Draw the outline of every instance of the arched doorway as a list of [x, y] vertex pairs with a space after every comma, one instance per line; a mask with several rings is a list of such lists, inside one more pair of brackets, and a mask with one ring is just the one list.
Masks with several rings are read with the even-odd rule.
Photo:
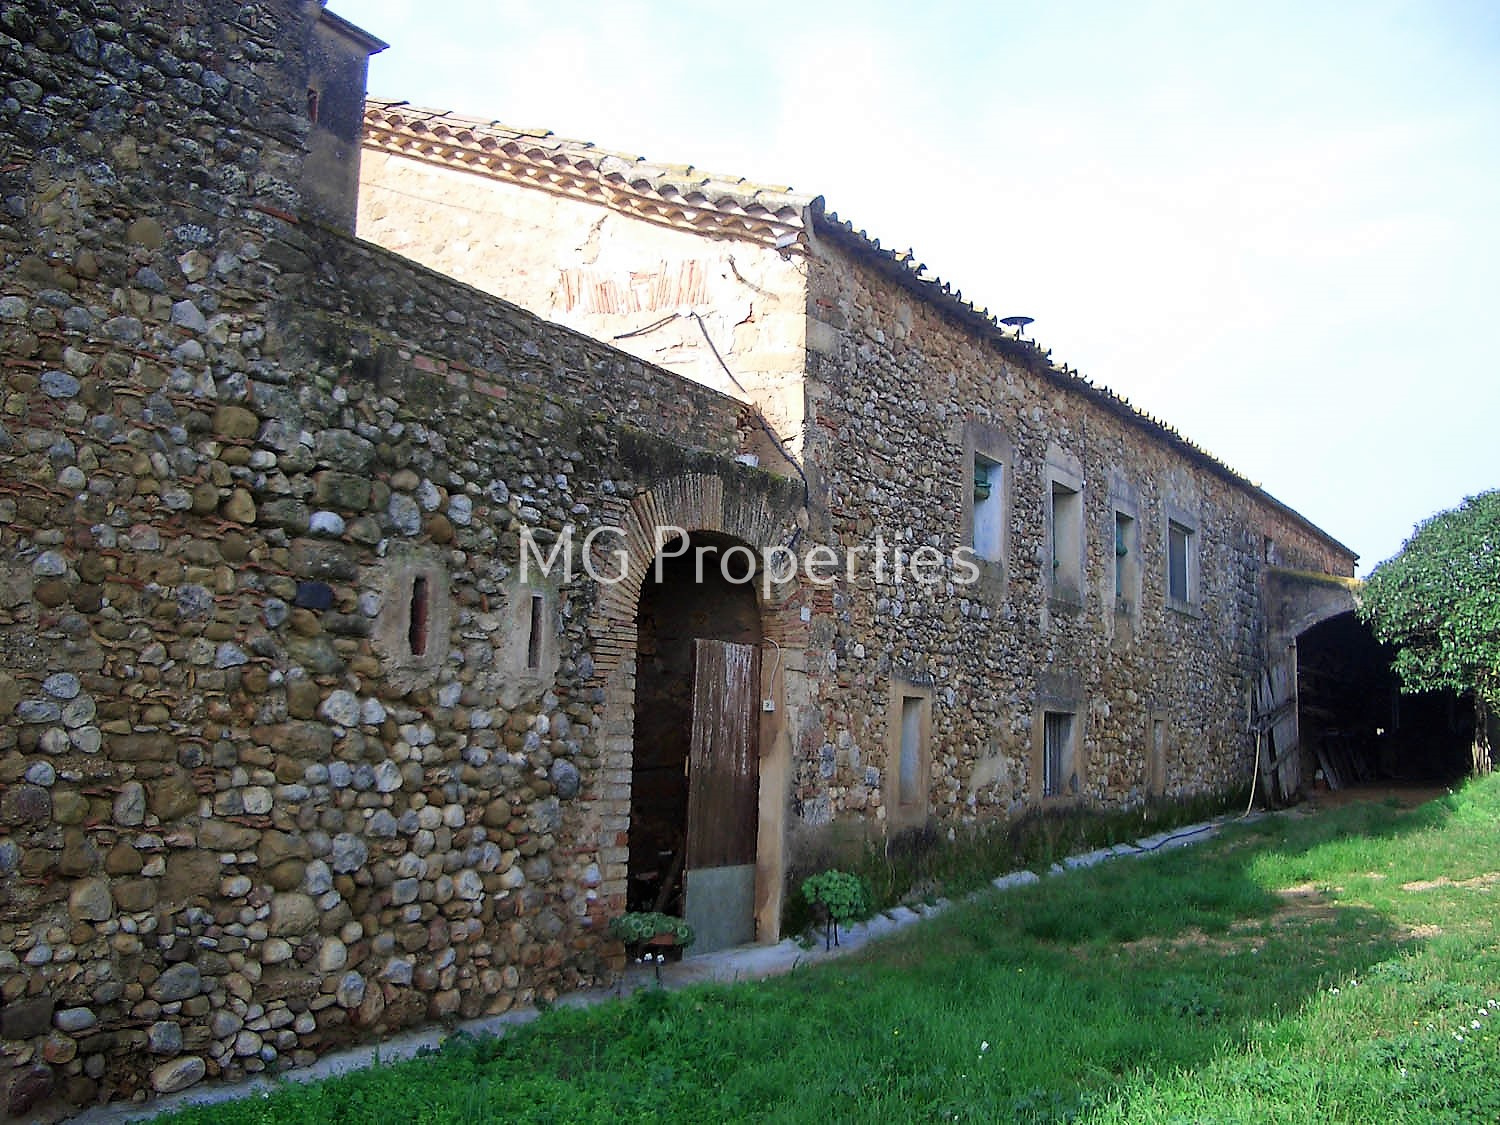
[[755, 939], [759, 767], [761, 610], [756, 591], [756, 555], [747, 545], [720, 533], [700, 531], [665, 542], [641, 587], [637, 611], [637, 651], [627, 890], [628, 910], [659, 910], [684, 916], [696, 930], [695, 954]]
[[1305, 629], [1296, 639], [1298, 729], [1308, 760], [1309, 774], [1335, 789], [1378, 782], [1415, 783], [1449, 783], [1464, 775], [1470, 766], [1474, 715], [1472, 699], [1449, 692], [1403, 694], [1391, 665], [1394, 651], [1380, 644], [1353, 611], [1334, 615]]

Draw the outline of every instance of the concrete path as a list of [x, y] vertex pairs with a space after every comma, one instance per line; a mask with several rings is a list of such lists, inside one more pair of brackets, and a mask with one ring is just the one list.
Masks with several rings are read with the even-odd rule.
[[[69, 1120], [75, 1125], [121, 1125], [191, 1106], [204, 1106], [268, 1094], [284, 1082], [314, 1082], [373, 1065], [409, 1059], [424, 1049], [435, 1049], [453, 1035], [503, 1034], [507, 1028], [531, 1022], [539, 1013], [534, 1009], [523, 1009], [500, 1016], [466, 1021], [450, 1028], [440, 1026], [392, 1035], [379, 1043], [332, 1051], [309, 1066], [232, 1083], [209, 1084], [144, 1103], [121, 1102], [85, 1110]], [[763, 979], [853, 953], [886, 936], [943, 912], [953, 904], [945, 898], [931, 904], [893, 908], [840, 932], [840, 945], [825, 951], [821, 942], [808, 948], [789, 938], [773, 946], [745, 946], [687, 958], [660, 966], [660, 987], [673, 990], [707, 982], [730, 983]], [[1048, 869], [1048, 878], [1124, 856], [1139, 858], [1212, 839], [1222, 825], [1236, 818], [1226, 817], [1067, 858]], [[656, 967], [631, 966], [618, 984], [611, 988], [571, 994], [558, 1000], [558, 1006], [587, 1007], [656, 986]], [[1042, 881], [1035, 872], [1020, 869], [992, 880], [993, 887], [1000, 891]], [[976, 900], [986, 892], [969, 895]]]

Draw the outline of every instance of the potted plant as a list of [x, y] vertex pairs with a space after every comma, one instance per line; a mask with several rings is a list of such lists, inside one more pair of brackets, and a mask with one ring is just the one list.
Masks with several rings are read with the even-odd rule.
[[630, 911], [612, 918], [609, 923], [609, 932], [626, 946], [628, 956], [637, 963], [650, 963], [654, 965], [657, 980], [660, 981], [660, 967], [666, 958], [664, 950], [672, 948], [685, 949], [694, 943], [695, 935], [691, 926], [682, 918], [654, 911]]

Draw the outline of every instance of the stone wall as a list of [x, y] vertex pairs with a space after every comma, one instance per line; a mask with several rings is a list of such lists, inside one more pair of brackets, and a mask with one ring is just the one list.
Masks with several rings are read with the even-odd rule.
[[[337, 1043], [432, 1019], [496, 1012], [602, 979], [618, 952], [598, 923], [623, 905], [625, 779], [611, 734], [632, 622], [605, 614], [595, 584], [519, 574], [521, 530], [544, 545], [613, 521], [663, 481], [706, 480], [773, 530], [792, 523], [801, 489], [732, 460], [745, 446], [741, 405], [374, 248], [296, 220], [306, 78], [303, 54], [316, 4], [194, 5], [11, 5], [0, 16], [0, 64], [9, 78], [0, 112], [3, 412], [0, 437], [0, 1083], [8, 1114], [148, 1094], [307, 1060]], [[542, 598], [542, 637], [530, 637], [533, 597]]]
[[[807, 660], [829, 670], [814, 687], [826, 721], [802, 732], [795, 789], [803, 829], [853, 819], [884, 821], [900, 734], [892, 728], [892, 696], [909, 688], [932, 698], [927, 780], [929, 815], [949, 825], [1045, 804], [1039, 775], [1044, 712], [1072, 713], [1080, 778], [1077, 801], [1113, 805], [1138, 803], [1155, 791], [1176, 795], [1225, 790], [1249, 782], [1254, 748], [1244, 720], [1249, 677], [1262, 660], [1260, 585], [1267, 555], [1306, 568], [1350, 575], [1354, 559], [1281, 506], [1117, 405], [1102, 406], [1084, 385], [1004, 352], [880, 273], [860, 250], [823, 238], [810, 268], [809, 314], [818, 324], [809, 358], [809, 459], [815, 466], [826, 536], [846, 554], [878, 533], [909, 554], [925, 545], [945, 560], [935, 586], [862, 577], [838, 585], [817, 608]], [[1003, 556], [966, 587], [950, 559], [954, 548], [970, 543], [972, 470], [976, 450], [1003, 463], [1006, 514]], [[1082, 494], [1081, 589], [1063, 589], [1047, 532], [1053, 480]], [[1168, 520], [1192, 528], [1196, 559], [1190, 603], [1174, 605], [1166, 586]], [[1122, 606], [1115, 597], [1115, 512], [1131, 517], [1134, 588]], [[1150, 747], [1158, 736], [1162, 759], [1153, 765]]]

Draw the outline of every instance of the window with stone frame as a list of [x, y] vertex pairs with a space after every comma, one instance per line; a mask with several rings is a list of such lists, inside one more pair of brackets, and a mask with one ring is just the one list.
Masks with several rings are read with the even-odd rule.
[[979, 570], [980, 596], [992, 602], [1004, 597], [1010, 545], [1010, 518], [1013, 480], [1013, 450], [1008, 434], [993, 423], [972, 419], [964, 424], [959, 438], [962, 448], [961, 476], [963, 525], [960, 543], [971, 551]]
[[441, 667], [448, 655], [452, 613], [450, 603], [446, 568], [439, 554], [427, 548], [394, 544], [382, 564], [380, 608], [375, 630], [376, 647], [388, 671], [398, 670], [432, 672]]

